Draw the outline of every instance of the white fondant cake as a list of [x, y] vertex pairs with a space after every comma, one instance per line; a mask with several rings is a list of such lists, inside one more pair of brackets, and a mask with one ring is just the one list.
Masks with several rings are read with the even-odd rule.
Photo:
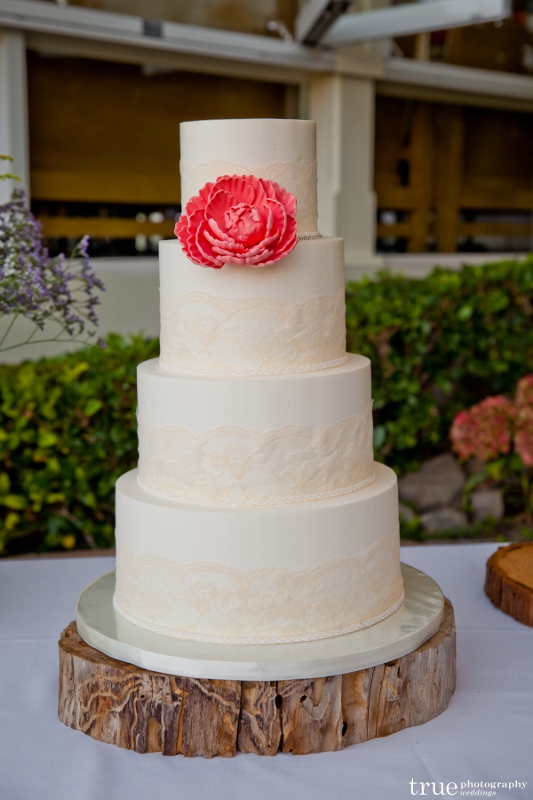
[[330, 370], [260, 377], [195, 377], [166, 372], [155, 360], [139, 365], [138, 374], [139, 479], [144, 489], [178, 501], [220, 505], [267, 505], [311, 499], [319, 499], [344, 494], [370, 482], [374, 476], [372, 434], [370, 368], [368, 358], [351, 355], [347, 364]]
[[164, 368], [190, 374], [274, 374], [286, 371], [311, 371], [336, 365], [346, 360], [346, 340], [343, 239], [325, 237], [310, 241], [302, 240], [285, 259], [267, 268], [249, 270], [229, 263], [222, 269], [202, 269], [188, 260], [178, 241], [162, 241], [160, 245], [161, 364]]
[[182, 208], [207, 183], [222, 175], [249, 174], [275, 181], [297, 198], [298, 235], [312, 236], [318, 234], [317, 215], [316, 127], [313, 121], [265, 119], [227, 119], [186, 122], [180, 125], [181, 158], [180, 163]]
[[[391, 614], [402, 602], [396, 477], [390, 469], [373, 463], [370, 368], [367, 358], [345, 353], [343, 248], [340, 238], [306, 238], [316, 235], [315, 124], [304, 120], [212, 120], [181, 125], [183, 202], [200, 193], [205, 183], [227, 174], [254, 175], [279, 184], [296, 197], [297, 234], [304, 237], [289, 254], [263, 268], [227, 262], [220, 270], [192, 263], [177, 240], [160, 243], [161, 304], [161, 358], [138, 366], [139, 469], [123, 476], [117, 484], [117, 578], [114, 607], [135, 624], [172, 636], [197, 641], [249, 643], [303, 641], [341, 635], [372, 624]], [[229, 241], [215, 224], [216, 246]]]

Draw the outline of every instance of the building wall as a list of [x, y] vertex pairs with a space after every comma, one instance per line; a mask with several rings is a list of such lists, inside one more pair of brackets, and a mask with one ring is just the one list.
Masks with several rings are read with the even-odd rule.
[[186, 120], [225, 117], [278, 117], [284, 115], [285, 89], [283, 85], [185, 72], [152, 70], [136, 65], [66, 57], [46, 57], [30, 51], [28, 55], [28, 91], [31, 185], [32, 199], [42, 201], [77, 202], [178, 204], [180, 200], [179, 157], [179, 123]]

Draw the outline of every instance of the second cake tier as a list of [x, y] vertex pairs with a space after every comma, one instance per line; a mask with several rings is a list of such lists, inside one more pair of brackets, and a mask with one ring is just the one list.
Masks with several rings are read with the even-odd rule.
[[269, 505], [327, 498], [346, 494], [371, 483], [374, 478], [370, 362], [363, 356], [349, 355], [347, 364], [318, 372], [247, 378], [202, 377], [174, 374], [162, 369], [156, 359], [141, 364], [138, 369], [139, 483], [149, 492], [181, 502], [224, 506]]
[[282, 261], [266, 267], [254, 268], [228, 264], [222, 269], [201, 267], [189, 261], [177, 240], [160, 242], [161, 365], [167, 369], [194, 374], [268, 374], [309, 371], [326, 368], [346, 360], [345, 296], [343, 239], [326, 237], [317, 240], [300, 242]]

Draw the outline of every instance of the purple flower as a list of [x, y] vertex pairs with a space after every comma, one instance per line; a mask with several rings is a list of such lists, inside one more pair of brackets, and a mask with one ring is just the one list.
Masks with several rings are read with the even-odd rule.
[[94, 273], [89, 262], [88, 251], [89, 237], [85, 236], [76, 246], [69, 260], [62, 254], [52, 258], [42, 243], [41, 227], [27, 206], [25, 194], [21, 189], [15, 189], [9, 202], [0, 206], [0, 314], [22, 315], [32, 320], [38, 328], [42, 329], [47, 321], [54, 321], [71, 337], [83, 335], [89, 337], [94, 336], [98, 320], [94, 308], [100, 301], [95, 292], [104, 290], [104, 286]]

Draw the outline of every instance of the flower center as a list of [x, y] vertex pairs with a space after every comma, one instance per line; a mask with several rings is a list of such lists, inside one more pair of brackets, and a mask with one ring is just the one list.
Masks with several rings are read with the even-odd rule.
[[240, 202], [238, 205], [230, 207], [225, 213], [226, 231], [235, 241], [247, 245], [251, 245], [261, 240], [263, 233], [263, 224], [261, 217], [257, 208]]

